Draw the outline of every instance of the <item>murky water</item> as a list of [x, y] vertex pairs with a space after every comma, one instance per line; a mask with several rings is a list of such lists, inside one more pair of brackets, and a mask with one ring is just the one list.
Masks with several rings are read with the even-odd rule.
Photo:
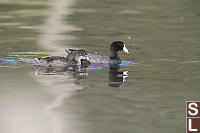
[[[200, 19], [199, 0], [194, 0], [190, 1], [184, 0], [157, 0], [153, 1], [143, 0], [138, 1], [134, 0], [116, 0], [104, 1], [93, 0], [75, 1], [74, 5], [63, 0], [58, 1], [62, 4], [55, 4], [55, 1], [45, 0], [41, 1], [37, 0], [33, 1], [25, 0], [0, 0], [0, 102], [0, 132], [5, 133], [52, 133], [62, 133], [67, 132], [76, 133], [129, 132], [135, 132], [140, 133], [147, 132], [180, 133], [185, 132], [185, 100], [199, 100], [200, 92], [199, 88], [200, 84], [200, 29], [199, 27]], [[42, 70], [34, 71], [32, 60], [35, 57], [56, 54], [64, 54], [64, 48], [75, 47], [80, 47], [92, 51], [102, 53], [108, 55], [109, 45], [114, 40], [123, 40], [130, 51], [129, 55], [122, 52], [119, 53], [123, 62], [119, 68], [111, 69], [107, 66], [90, 66], [89, 69], [77, 72], [72, 72], [72, 68], [61, 70]], [[73, 5], [70, 13], [64, 8], [68, 8]], [[57, 28], [55, 24], [59, 25]]]

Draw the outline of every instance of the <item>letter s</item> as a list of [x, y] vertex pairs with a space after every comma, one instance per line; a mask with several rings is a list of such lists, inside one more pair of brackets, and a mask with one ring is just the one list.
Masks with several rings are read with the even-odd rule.
[[[197, 103], [189, 103], [188, 107], [189, 107], [189, 109], [190, 109], [188, 112], [190, 115], [194, 116], [198, 114], [198, 109], [197, 108], [198, 107], [198, 104]], [[193, 110], [194, 111], [194, 113], [191, 112], [190, 110]], [[195, 106], [195, 107], [192, 107], [192, 105]], [[196, 107], [196, 108], [195, 108]]]

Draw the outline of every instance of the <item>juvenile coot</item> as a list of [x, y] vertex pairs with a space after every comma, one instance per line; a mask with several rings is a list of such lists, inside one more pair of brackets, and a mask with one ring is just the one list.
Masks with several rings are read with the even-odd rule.
[[[114, 41], [110, 46], [110, 57], [97, 53], [90, 52], [86, 51], [87, 54], [89, 58], [89, 62], [93, 64], [119, 64], [121, 61], [119, 56], [118, 55], [118, 51], [119, 51], [123, 50], [124, 52], [129, 53], [128, 50], [125, 45], [124, 42], [120, 41]], [[65, 50], [69, 57], [70, 56], [76, 53], [79, 50], [71, 49], [65, 49]]]
[[83, 64], [87, 64], [90, 63], [89, 60], [89, 58], [86, 51], [82, 50], [77, 50], [77, 51], [69, 56], [54, 56], [44, 57], [38, 58], [34, 58], [35, 62], [35, 64], [33, 65], [39, 66], [56, 67], [64, 66], [79, 65], [79, 66]]

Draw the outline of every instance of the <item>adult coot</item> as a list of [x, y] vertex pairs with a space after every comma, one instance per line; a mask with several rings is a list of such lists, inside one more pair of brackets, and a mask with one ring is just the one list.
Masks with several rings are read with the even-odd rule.
[[[110, 57], [97, 53], [90, 52], [86, 51], [87, 54], [89, 58], [89, 62], [93, 64], [119, 64], [121, 61], [119, 56], [118, 55], [118, 51], [119, 51], [123, 50], [124, 52], [129, 53], [128, 50], [125, 45], [124, 42], [120, 41], [115, 41], [111, 43], [110, 48]], [[65, 49], [65, 50], [69, 57], [70, 56], [76, 53], [79, 50], [73, 49]]]

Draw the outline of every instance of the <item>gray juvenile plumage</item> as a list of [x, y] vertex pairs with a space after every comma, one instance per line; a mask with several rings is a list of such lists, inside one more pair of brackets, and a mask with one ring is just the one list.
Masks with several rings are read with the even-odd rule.
[[83, 50], [77, 50], [77, 52], [72, 54], [69, 56], [54, 56], [44, 57], [38, 58], [34, 58], [35, 62], [35, 64], [33, 65], [40, 66], [54, 67], [58, 67], [77, 65], [81, 65], [83, 63], [89, 63], [89, 59], [87, 53]]

